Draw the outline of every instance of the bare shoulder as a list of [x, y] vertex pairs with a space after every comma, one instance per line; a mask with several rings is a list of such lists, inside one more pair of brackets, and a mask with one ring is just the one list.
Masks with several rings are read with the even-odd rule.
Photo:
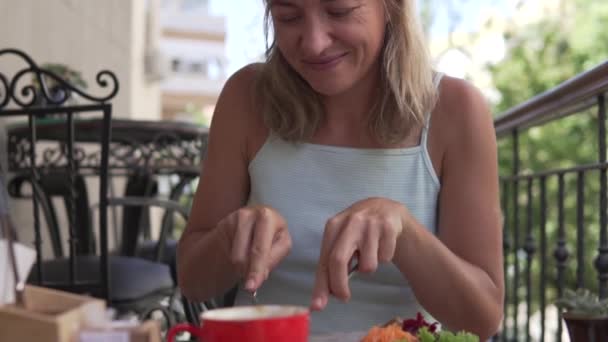
[[493, 139], [494, 131], [492, 114], [488, 102], [480, 90], [470, 83], [462, 79], [451, 77], [446, 75], [443, 78], [439, 88], [439, 96], [436, 108], [433, 114], [433, 125], [438, 125], [437, 129], [441, 131], [439, 135], [449, 140], [443, 142], [449, 145], [460, 142], [465, 142], [469, 139]]
[[255, 144], [260, 138], [266, 134], [265, 128], [259, 107], [255, 100], [255, 88], [258, 75], [262, 64], [255, 63], [247, 65], [236, 72], [227, 80], [222, 90], [216, 106], [211, 126], [211, 135], [229, 137], [233, 141], [240, 140], [243, 150], [249, 157], [250, 153], [250, 146]]
[[251, 114], [254, 102], [254, 92], [256, 79], [262, 64], [249, 64], [236, 72], [226, 81], [219, 98], [217, 106], [220, 107], [226, 107], [230, 109], [230, 113], [235, 116], [246, 116], [244, 118], [250, 114]]

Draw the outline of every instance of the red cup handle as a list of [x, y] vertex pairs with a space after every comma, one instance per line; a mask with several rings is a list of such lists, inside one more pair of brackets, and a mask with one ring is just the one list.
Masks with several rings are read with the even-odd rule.
[[184, 324], [180, 324], [176, 325], [170, 329], [167, 335], [167, 341], [170, 342], [174, 342], [175, 338], [175, 337], [178, 333], [187, 332], [188, 332], [196, 337], [200, 340], [200, 328], [197, 327], [193, 325], [186, 323], [182, 323]]

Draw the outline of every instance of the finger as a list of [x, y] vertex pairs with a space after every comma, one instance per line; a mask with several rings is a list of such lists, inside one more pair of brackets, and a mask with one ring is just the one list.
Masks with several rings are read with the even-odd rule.
[[378, 249], [378, 258], [379, 262], [384, 263], [391, 262], [394, 256], [396, 247], [397, 232], [392, 227], [387, 224], [385, 224], [380, 237]]
[[[275, 234], [274, 241], [271, 246], [269, 257], [269, 271], [270, 271], [277, 267], [280, 262], [287, 256], [292, 247], [292, 241], [286, 226], [285, 228], [281, 229]], [[268, 274], [265, 275], [268, 276]]]
[[248, 211], [242, 210], [234, 214], [233, 218], [230, 219], [234, 233], [231, 250], [231, 261], [236, 266], [239, 273], [244, 275], [247, 270], [248, 253], [251, 242], [252, 232], [254, 221], [252, 213]]
[[378, 227], [374, 224], [373, 224], [365, 228], [365, 237], [363, 240], [362, 246], [359, 250], [359, 254], [358, 267], [357, 271], [363, 273], [371, 273], [375, 272], [378, 266], [378, 250], [379, 246], [380, 234], [380, 227]]
[[232, 248], [234, 237], [234, 229], [235, 225], [231, 222], [232, 216], [229, 216], [219, 221], [216, 228], [220, 234], [222, 239], [221, 238], [220, 244], [224, 253], [230, 257], [228, 258], [232, 258]]
[[330, 290], [329, 292], [329, 287], [328, 268], [326, 263], [319, 263], [316, 273], [314, 289], [313, 290], [313, 295], [311, 304], [310, 309], [314, 311], [319, 311], [324, 309], [327, 305], [329, 298]]
[[330, 253], [330, 251], [336, 237], [341, 224], [341, 219], [337, 216], [328, 221], [325, 227], [322, 242], [319, 260], [316, 273], [311, 306], [311, 310], [323, 310], [327, 304], [330, 292], [329, 287], [328, 260]]
[[348, 283], [348, 272], [350, 261], [359, 247], [360, 238], [359, 233], [363, 224], [363, 219], [357, 216], [351, 217], [343, 222], [345, 222], [334, 242], [329, 259], [329, 284], [330, 292], [339, 299], [347, 302], [350, 298], [350, 289]]
[[269, 209], [263, 208], [257, 212], [249, 254], [249, 265], [247, 273], [247, 279], [245, 285], [245, 289], [251, 291], [255, 291], [267, 276], [269, 265], [269, 255], [276, 229], [273, 225], [273, 223]]

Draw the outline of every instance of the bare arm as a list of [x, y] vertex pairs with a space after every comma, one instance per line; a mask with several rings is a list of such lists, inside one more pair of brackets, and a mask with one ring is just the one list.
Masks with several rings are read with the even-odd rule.
[[440, 129], [445, 149], [442, 172], [442, 186], [439, 199], [438, 238], [429, 232], [410, 216], [405, 221], [404, 233], [399, 236], [394, 262], [407, 277], [419, 301], [432, 315], [452, 329], [463, 329], [477, 333], [483, 340], [496, 332], [502, 318], [504, 287], [502, 264], [502, 239], [498, 182], [496, 141], [492, 119], [487, 105], [478, 91], [460, 81], [451, 81], [446, 96], [451, 97], [444, 104], [450, 106], [449, 117], [442, 118], [442, 126], [450, 129]]
[[250, 110], [251, 88], [254, 71], [249, 67], [239, 71], [228, 80], [218, 100], [210, 130], [207, 153], [202, 167], [198, 188], [195, 195], [191, 212], [187, 227], [180, 240], [177, 253], [179, 285], [186, 296], [193, 300], [206, 300], [223, 293], [238, 281], [238, 272], [230, 261], [230, 242], [224, 229], [216, 229], [219, 222], [228, 215], [243, 206], [246, 201], [249, 191], [247, 144], [247, 114]]
[[325, 228], [311, 305], [312, 310], [324, 310], [331, 295], [345, 301], [349, 301], [348, 264], [354, 253], [358, 251], [358, 272], [374, 273], [379, 263], [393, 262], [409, 281], [419, 301], [436, 318], [452, 329], [472, 331], [484, 339], [495, 333], [502, 317], [503, 291], [502, 254], [496, 149], [496, 143], [492, 121], [487, 105], [479, 92], [462, 81], [449, 79], [442, 82], [442, 95], [434, 115], [431, 130], [434, 138], [429, 147], [435, 166], [441, 170], [442, 187], [439, 196], [438, 238], [419, 223], [402, 203], [385, 198], [368, 198], [357, 202], [328, 220]]

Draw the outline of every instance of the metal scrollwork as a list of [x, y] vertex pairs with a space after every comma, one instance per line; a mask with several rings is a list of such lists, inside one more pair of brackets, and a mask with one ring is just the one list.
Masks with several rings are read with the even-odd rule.
[[[109, 164], [111, 169], [123, 169], [127, 170], [140, 169], [162, 173], [163, 170], [183, 170], [187, 172], [196, 173], [206, 145], [206, 137], [202, 136], [196, 139], [185, 139], [171, 133], [161, 133], [147, 141], [127, 140], [112, 142], [110, 146]], [[64, 167], [68, 164], [66, 144], [55, 141], [47, 141], [37, 154], [36, 167], [51, 168]], [[29, 169], [30, 165], [29, 152], [31, 147], [28, 138], [11, 136], [9, 140], [9, 166], [11, 170]], [[79, 142], [74, 146], [74, 159], [76, 167], [81, 171], [98, 169], [100, 161], [100, 150], [95, 144]]]
[[5, 107], [7, 103], [8, 103], [10, 99], [9, 94], [9, 83], [5, 76], [1, 73], [0, 74], [0, 109]]
[[[4, 110], [29, 113], [35, 111], [37, 115], [53, 114], [73, 106], [67, 101], [74, 95], [90, 102], [87, 107], [96, 106], [104, 106], [119, 92], [119, 81], [112, 71], [102, 70], [95, 77], [96, 84], [107, 93], [101, 97], [85, 93], [78, 85], [69, 83], [66, 79], [48, 69], [39, 67], [30, 56], [19, 50], [13, 49], [2, 49], [0, 56], [16, 56], [26, 65], [9, 76], [0, 73], [0, 113]], [[195, 128], [187, 129], [179, 126], [174, 132], [164, 127], [154, 127], [150, 130], [142, 130], [133, 137], [128, 130], [141, 128], [135, 122], [133, 127], [124, 128], [122, 132], [114, 126], [109, 151], [109, 169], [127, 170], [138, 169], [153, 172], [176, 172], [196, 173], [206, 145], [206, 136]], [[37, 122], [35, 165], [31, 165], [31, 142], [26, 130], [16, 127], [8, 132], [9, 168], [13, 171], [27, 170], [32, 167], [46, 169], [70, 167], [68, 159], [68, 149], [65, 137], [56, 131], [53, 124]], [[86, 133], [78, 134], [74, 137], [72, 154], [74, 162], [73, 166], [79, 171], [88, 171], [93, 173], [100, 168], [101, 152], [96, 135], [96, 126], [102, 122], [89, 122], [75, 118], [74, 125], [76, 133], [82, 129]], [[17, 107], [16, 111], [9, 108]], [[65, 129], [61, 124], [58, 128]]]
[[[30, 108], [37, 105], [43, 100], [46, 104], [56, 106], [63, 105], [73, 94], [77, 94], [81, 97], [94, 103], [104, 103], [115, 97], [119, 90], [119, 83], [115, 74], [108, 70], [102, 70], [96, 76], [96, 83], [101, 88], [108, 89], [107, 95], [103, 96], [94, 96], [71, 84], [51, 71], [41, 68], [35, 63], [33, 59], [23, 52], [15, 49], [4, 49], [0, 51], [0, 56], [5, 55], [13, 55], [22, 59], [27, 65], [27, 67], [18, 71], [11, 80], [4, 75], [0, 73], [0, 110], [9, 105], [12, 99], [17, 106], [23, 108]], [[18, 85], [26, 75], [31, 75], [30, 81], [19, 87]], [[52, 80], [53, 84], [52, 90], [48, 87], [47, 80]]]
[[197, 167], [201, 158], [201, 154], [204, 149], [206, 141], [203, 136], [196, 139], [184, 139], [175, 134], [169, 133], [162, 133], [157, 135], [149, 141], [143, 142], [133, 140], [114, 142], [110, 151], [110, 164], [114, 167], [129, 168], [149, 168], [158, 170], [167, 169], [175, 169], [193, 167]]

